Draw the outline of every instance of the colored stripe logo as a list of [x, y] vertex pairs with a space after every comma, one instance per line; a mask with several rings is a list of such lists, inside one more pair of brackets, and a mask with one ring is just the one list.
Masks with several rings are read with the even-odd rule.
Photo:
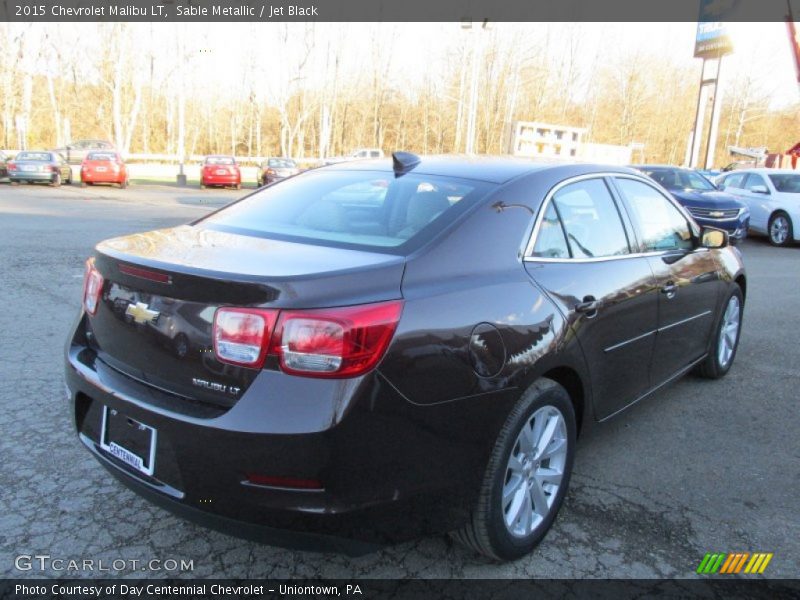
[[696, 571], [699, 574], [737, 574], [741, 573], [752, 574], [762, 574], [773, 557], [773, 553], [755, 553], [741, 552], [739, 553], [706, 553]]

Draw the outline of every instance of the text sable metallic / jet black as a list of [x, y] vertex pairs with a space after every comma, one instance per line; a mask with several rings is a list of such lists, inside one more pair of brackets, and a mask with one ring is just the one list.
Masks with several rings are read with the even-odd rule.
[[469, 547], [497, 559], [514, 559], [530, 551], [551, 527], [568, 487], [577, 435], [693, 368], [706, 377], [721, 377], [732, 366], [738, 342], [747, 283], [741, 257], [722, 231], [702, 227], [656, 183], [631, 169], [585, 165], [544, 165], [507, 159], [417, 156], [397, 152], [392, 160], [356, 161], [313, 170], [271, 185], [189, 225], [100, 242], [87, 264], [82, 311], [66, 347], [66, 378], [79, 438], [100, 463], [129, 487], [181, 515], [236, 534], [301, 547], [348, 549], [350, 543], [395, 540], [419, 531], [450, 531]]

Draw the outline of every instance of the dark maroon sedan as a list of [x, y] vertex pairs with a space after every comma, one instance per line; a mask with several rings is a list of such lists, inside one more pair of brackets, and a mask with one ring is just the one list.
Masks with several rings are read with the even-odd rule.
[[[66, 347], [66, 378], [78, 437], [103, 466], [132, 489], [180, 514], [235, 533], [289, 544], [282, 531], [295, 531], [294, 538], [321, 544], [378, 526], [379, 519], [418, 501], [441, 508], [444, 521], [424, 510], [415, 512], [485, 555], [510, 560], [530, 552], [551, 527], [567, 491], [578, 433], [611, 417], [694, 368], [710, 379], [723, 376], [732, 367], [738, 343], [747, 282], [740, 257], [723, 231], [700, 227], [678, 203], [649, 179], [631, 169], [581, 165], [546, 166], [508, 160], [420, 157], [397, 152], [392, 159], [346, 163], [310, 171], [264, 189], [189, 225], [102, 241], [87, 263], [82, 310]], [[406, 519], [394, 519], [393, 532], [407, 530]]]

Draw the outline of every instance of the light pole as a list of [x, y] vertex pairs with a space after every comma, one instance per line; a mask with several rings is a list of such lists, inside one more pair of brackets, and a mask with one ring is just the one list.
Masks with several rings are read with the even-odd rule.
[[[465, 150], [466, 154], [471, 154], [475, 153], [478, 100], [479, 69], [482, 58], [483, 51], [482, 36], [475, 33], [473, 39], [470, 91], [469, 104], [467, 118], [467, 126]], [[478, 33], [489, 30], [489, 23], [488, 19], [484, 19], [481, 23], [480, 29]], [[473, 30], [473, 25], [471, 21], [462, 21], [462, 28], [466, 30]]]

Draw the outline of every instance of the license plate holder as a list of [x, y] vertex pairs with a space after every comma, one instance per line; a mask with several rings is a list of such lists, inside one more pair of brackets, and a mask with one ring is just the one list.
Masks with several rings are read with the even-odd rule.
[[145, 475], [152, 476], [154, 472], [155, 453], [157, 433], [155, 429], [121, 413], [116, 409], [104, 406], [100, 442], [101, 448], [119, 460]]
[[227, 175], [228, 173], [229, 172], [225, 169], [217, 169], [215, 172], [216, 175]]

